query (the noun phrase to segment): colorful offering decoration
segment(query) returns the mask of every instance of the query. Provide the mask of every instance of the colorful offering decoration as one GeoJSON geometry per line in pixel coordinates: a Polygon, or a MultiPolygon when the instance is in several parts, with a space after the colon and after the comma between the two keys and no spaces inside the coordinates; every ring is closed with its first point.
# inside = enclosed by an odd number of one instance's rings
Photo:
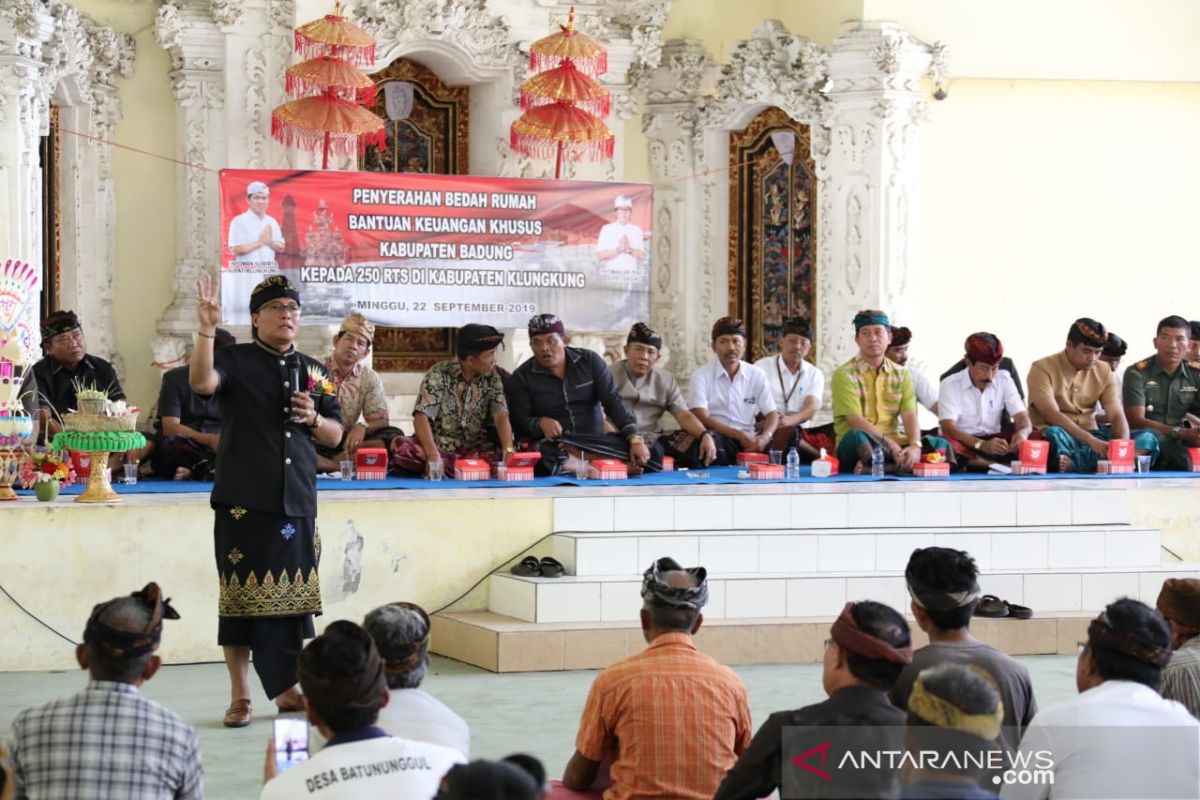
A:
{"type": "MultiPolygon", "coordinates": [[[[112,490],[107,464],[110,453],[121,453],[145,447],[146,441],[143,435],[135,430],[139,408],[126,405],[124,401],[113,401],[105,399],[100,413],[75,413],[66,415],[63,420],[66,429],[55,436],[52,447],[89,454],[92,466],[85,491],[76,498],[75,503],[110,503],[121,502],[121,498],[112,490]]],[[[80,397],[80,405],[96,398],[80,397]]]]}

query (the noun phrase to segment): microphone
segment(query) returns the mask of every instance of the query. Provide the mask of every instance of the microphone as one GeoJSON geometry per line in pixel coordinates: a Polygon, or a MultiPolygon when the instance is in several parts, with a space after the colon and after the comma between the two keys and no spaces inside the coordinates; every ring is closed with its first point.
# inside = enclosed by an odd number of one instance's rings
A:
{"type": "MultiPolygon", "coordinates": [[[[300,381],[301,371],[299,357],[294,351],[285,357],[286,366],[288,371],[290,391],[288,395],[288,400],[290,404],[291,393],[302,391],[300,381]]],[[[295,422],[296,420],[293,414],[289,414],[289,420],[295,422]]]]}

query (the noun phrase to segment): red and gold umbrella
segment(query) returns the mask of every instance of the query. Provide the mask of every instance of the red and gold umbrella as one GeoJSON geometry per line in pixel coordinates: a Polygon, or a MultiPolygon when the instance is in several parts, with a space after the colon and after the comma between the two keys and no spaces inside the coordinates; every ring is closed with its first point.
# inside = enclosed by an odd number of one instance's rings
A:
{"type": "Polygon", "coordinates": [[[323,168],[327,168],[328,154],[351,155],[359,153],[369,145],[386,146],[386,132],[383,120],[370,111],[357,105],[325,96],[312,96],[289,102],[276,108],[272,115],[272,136],[285,145],[324,154],[323,168]]]}
{"type": "Polygon", "coordinates": [[[286,71],[286,91],[292,97],[316,94],[327,95],[331,93],[338,99],[368,105],[374,104],[377,88],[374,82],[356,67],[338,58],[326,55],[294,65],[286,71]]]}
{"type": "Polygon", "coordinates": [[[302,58],[309,59],[328,54],[362,66],[370,66],[375,61],[375,41],[365,30],[340,15],[340,0],[336,0],[334,13],[305,24],[295,30],[295,50],[302,58]]]}
{"type": "Polygon", "coordinates": [[[601,120],[566,102],[560,101],[530,109],[511,125],[510,146],[516,151],[538,158],[556,158],[556,177],[560,176],[562,159],[599,161],[613,158],[614,151],[614,135],[601,120]]]}
{"type": "Polygon", "coordinates": [[[567,25],[560,25],[560,31],[538,40],[531,46],[530,69],[538,72],[557,66],[564,59],[571,59],[580,70],[591,76],[602,74],[607,70],[607,56],[605,46],[574,28],[575,8],[570,7],[567,25]]]}
{"type": "Polygon", "coordinates": [[[567,101],[595,116],[608,116],[611,106],[610,93],[599,82],[577,69],[573,61],[567,58],[557,67],[543,71],[526,80],[521,86],[521,107],[527,109],[559,101],[567,101]]]}

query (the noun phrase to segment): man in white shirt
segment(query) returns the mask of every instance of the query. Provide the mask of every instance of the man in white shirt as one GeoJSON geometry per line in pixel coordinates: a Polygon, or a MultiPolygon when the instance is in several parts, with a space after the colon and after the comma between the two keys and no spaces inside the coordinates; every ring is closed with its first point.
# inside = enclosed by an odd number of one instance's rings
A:
{"type": "Polygon", "coordinates": [[[380,711],[377,725],[392,736],[435,744],[450,748],[469,758],[470,734],[469,727],[463,718],[437,699],[419,688],[425,678],[429,663],[430,618],[420,606],[405,602],[396,602],[377,608],[367,614],[362,625],[375,643],[385,663],[385,671],[390,697],[389,704],[380,711]]]}
{"type": "Polygon", "coordinates": [[[903,327],[891,327],[892,338],[885,355],[890,360],[905,368],[911,376],[914,391],[919,406],[935,415],[939,414],[938,403],[938,387],[914,364],[909,363],[908,351],[912,337],[911,329],[903,327]]]}
{"type": "Polygon", "coordinates": [[[253,181],[247,187],[248,209],[231,220],[228,235],[228,246],[235,262],[263,264],[275,264],[276,253],[283,250],[285,245],[281,229],[277,221],[266,213],[269,203],[269,187],[261,181],[253,181]]]}
{"type": "Polygon", "coordinates": [[[820,409],[823,397],[825,379],[821,370],[805,360],[812,349],[812,329],[807,319],[795,317],[784,319],[779,343],[780,353],[757,360],[754,365],[765,373],[776,407],[782,417],[769,448],[784,451],[795,445],[804,461],[810,461],[818,457],[820,448],[833,452],[834,439],[830,436],[810,432],[814,416],[820,409]]]}
{"type": "Polygon", "coordinates": [[[779,415],[764,372],[741,359],[745,351],[747,335],[743,320],[724,316],[713,325],[711,337],[715,358],[692,374],[689,391],[691,411],[704,426],[715,433],[718,466],[736,463],[736,454],[742,451],[763,452],[768,449],[779,422],[779,415]],[[760,425],[755,425],[759,414],[762,418],[760,425]]]}
{"type": "Polygon", "coordinates": [[[328,742],[308,760],[277,774],[274,740],[270,741],[264,773],[265,781],[259,800],[289,800],[318,793],[323,800],[372,800],[383,797],[429,800],[437,794],[442,778],[453,765],[465,762],[463,755],[447,747],[391,736],[376,725],[380,710],[388,706],[390,694],[385,681],[385,665],[368,633],[350,621],[339,620],[329,624],[324,633],[308,643],[299,656],[297,670],[306,702],[308,720],[328,742]]]}
{"type": "Polygon", "coordinates": [[[995,335],[979,331],[966,339],[966,369],[952,374],[942,381],[937,404],[943,436],[949,441],[960,462],[970,467],[985,470],[993,463],[1011,460],[1032,432],[1032,424],[1027,410],[1009,373],[999,368],[1004,352],[1003,345],[995,335]],[[1004,411],[1013,419],[1013,431],[1001,431],[1004,411]]]}
{"type": "Polygon", "coordinates": [[[615,207],[616,221],[604,225],[599,232],[596,247],[597,258],[602,262],[601,269],[608,272],[627,274],[636,273],[639,264],[645,256],[642,231],[640,227],[631,223],[632,211],[632,200],[622,194],[615,199],[615,207]]]}
{"type": "Polygon", "coordinates": [[[1165,620],[1151,608],[1135,600],[1123,598],[1112,603],[1088,627],[1088,639],[1079,656],[1075,674],[1079,697],[1038,713],[1024,735],[1018,757],[1024,758],[1029,770],[1051,770],[1053,780],[1006,780],[1000,795],[1007,800],[1040,800],[1044,798],[1200,798],[1200,725],[1180,703],[1162,698],[1157,691],[1163,670],[1171,656],[1171,632],[1165,620]]]}

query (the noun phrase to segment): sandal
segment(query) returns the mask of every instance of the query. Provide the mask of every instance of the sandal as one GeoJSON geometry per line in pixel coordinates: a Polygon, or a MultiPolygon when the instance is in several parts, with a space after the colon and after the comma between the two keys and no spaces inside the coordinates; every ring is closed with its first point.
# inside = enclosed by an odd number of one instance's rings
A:
{"type": "Polygon", "coordinates": [[[520,562],[511,568],[510,572],[515,575],[525,577],[536,577],[542,575],[541,568],[538,559],[534,556],[527,556],[520,562]]]}
{"type": "Polygon", "coordinates": [[[988,594],[981,597],[973,613],[973,616],[988,618],[1004,618],[1010,615],[1011,608],[1008,603],[994,595],[988,594]]]}
{"type": "Polygon", "coordinates": [[[248,726],[251,722],[252,717],[251,710],[251,699],[240,699],[232,701],[223,718],[223,726],[231,728],[238,728],[248,726]]]}
{"type": "Polygon", "coordinates": [[[565,569],[561,562],[551,557],[543,557],[539,563],[541,577],[554,578],[562,577],[565,573],[565,569]]]}
{"type": "Polygon", "coordinates": [[[1015,619],[1024,620],[1031,619],[1034,615],[1033,611],[1031,608],[1020,605],[1008,603],[1009,616],[1015,619]]]}

